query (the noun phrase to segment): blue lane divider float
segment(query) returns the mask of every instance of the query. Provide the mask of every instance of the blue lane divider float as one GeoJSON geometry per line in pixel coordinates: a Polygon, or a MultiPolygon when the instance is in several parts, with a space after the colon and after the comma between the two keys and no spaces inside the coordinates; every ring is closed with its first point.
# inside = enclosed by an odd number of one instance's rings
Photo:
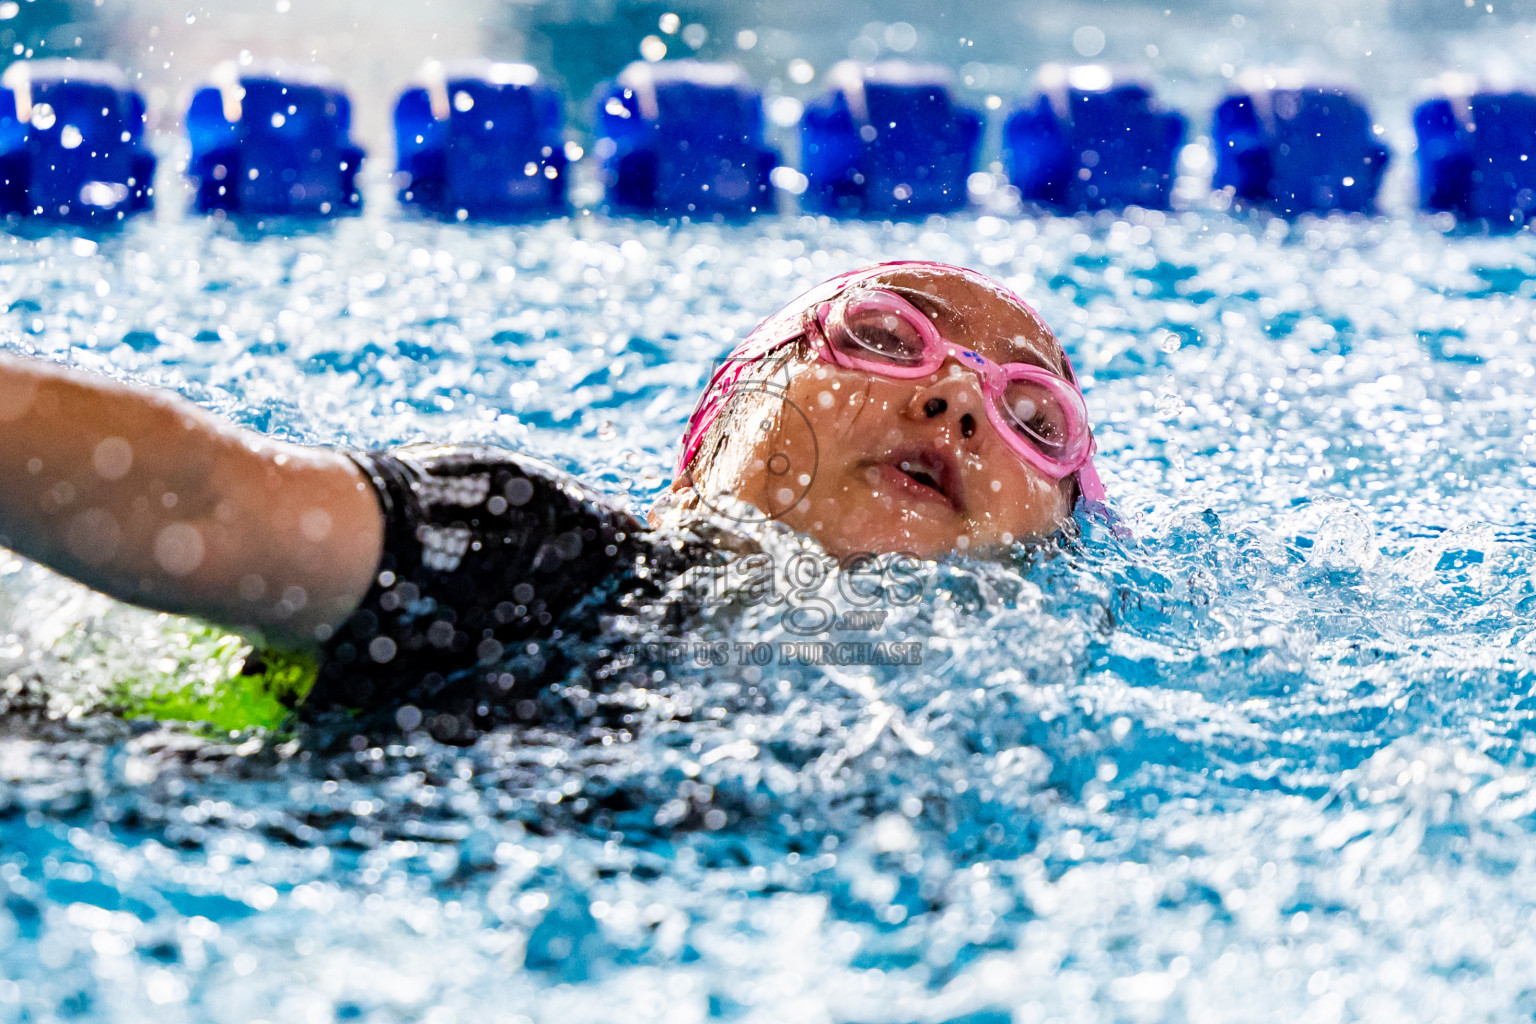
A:
{"type": "Polygon", "coordinates": [[[609,204],[618,212],[746,216],[771,206],[770,173],[778,162],[778,154],[765,143],[762,99],[743,71],[732,65],[681,60],[653,64],[637,62],[627,67],[613,83],[598,92],[595,153],[600,159],[609,204]]]}
{"type": "Polygon", "coordinates": [[[1389,159],[1389,151],[1377,141],[1377,132],[1363,103],[1346,89],[1277,82],[1268,77],[1250,89],[1229,96],[1216,108],[1211,131],[1217,159],[1213,187],[1231,189],[1236,199],[1267,206],[1286,216],[1306,212],[1374,212],[1381,178],[1389,159]]]}
{"type": "Polygon", "coordinates": [[[462,219],[532,216],[562,211],[565,207],[568,162],[563,135],[562,105],[558,93],[542,82],[536,68],[523,64],[476,62],[446,66],[434,61],[423,67],[417,86],[407,89],[398,100],[394,113],[401,201],[462,219]]]}
{"type": "Polygon", "coordinates": [[[155,158],[144,146],[145,103],[119,70],[107,64],[58,59],[14,63],[0,77],[0,213],[92,222],[114,222],[151,206],[155,158]]]}
{"type": "Polygon", "coordinates": [[[194,94],[185,120],[192,148],[188,172],[198,183],[196,206],[203,212],[223,211],[248,215],[332,216],[357,209],[362,204],[355,180],[365,152],[350,140],[350,101],[324,69],[308,66],[277,66],[244,69],[228,61],[210,74],[209,83],[194,94]]]}
{"type": "Polygon", "coordinates": [[[1168,208],[1177,155],[1187,130],[1184,116],[1161,107],[1145,85],[1132,81],[1117,81],[1109,69],[1097,66],[1066,68],[1052,67],[1041,70],[1041,91],[1023,103],[1005,122],[1004,151],[1011,181],[1025,199],[1064,210],[1084,211],[1133,205],[1158,209],[1168,208]]]}
{"type": "Polygon", "coordinates": [[[1413,113],[1417,139],[1421,206],[1428,210],[1453,212],[1465,219],[1486,221],[1493,226],[1519,227],[1536,214],[1536,95],[1524,92],[1456,90],[1425,100],[1413,113]]]}
{"type": "Polygon", "coordinates": [[[967,179],[974,172],[984,124],[980,113],[959,104],[951,94],[949,71],[941,67],[890,61],[867,65],[850,61],[837,64],[827,75],[829,90],[806,105],[801,124],[802,167],[808,183],[801,201],[806,208],[824,213],[875,216],[916,215],[962,209],[968,200],[967,179]]]}

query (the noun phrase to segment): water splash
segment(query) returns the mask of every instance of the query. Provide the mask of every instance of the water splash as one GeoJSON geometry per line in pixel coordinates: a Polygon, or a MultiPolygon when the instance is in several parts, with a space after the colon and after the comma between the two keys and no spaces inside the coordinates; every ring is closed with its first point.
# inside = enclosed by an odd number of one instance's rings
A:
{"type": "MultiPolygon", "coordinates": [[[[685,658],[631,665],[604,681],[578,670],[543,694],[543,724],[494,735],[466,750],[416,743],[334,752],[281,736],[215,737],[116,717],[111,697],[125,676],[211,669],[187,624],[113,605],[18,559],[0,565],[5,740],[0,740],[0,1020],[60,1011],[120,1019],[466,1019],[493,1005],[532,1020],[705,1020],[985,1021],[1230,1019],[1257,1005],[1290,1020],[1530,1015],[1531,828],[1533,627],[1527,456],[1535,341],[1529,267],[1520,239],[1454,239],[1423,223],[1325,220],[1286,225],[1203,214],[1009,221],[985,216],[889,226],[790,221],[669,227],[588,218],[508,229],[357,219],[297,237],[238,237],[204,223],[133,225],[88,247],[54,235],[0,242],[1,331],[11,346],[176,389],[242,424],[301,441],[380,446],[424,438],[510,443],[556,461],[641,508],[664,486],[679,429],[714,361],[760,318],[814,282],[868,260],[914,256],[972,265],[1022,290],[1058,330],[1086,380],[1118,522],[1084,518],[1081,538],[1057,550],[925,568],[920,599],[827,640],[919,643],[921,665],[832,665],[780,659],[784,606],[724,602],[675,640],[726,645],[725,665],[685,658]]],[[[823,592],[837,614],[859,610],[831,581],[823,592]]]]}

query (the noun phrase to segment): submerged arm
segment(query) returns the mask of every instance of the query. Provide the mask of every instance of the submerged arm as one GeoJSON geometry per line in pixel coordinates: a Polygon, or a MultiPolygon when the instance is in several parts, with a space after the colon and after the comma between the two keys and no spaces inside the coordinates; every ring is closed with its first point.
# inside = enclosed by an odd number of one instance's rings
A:
{"type": "Polygon", "coordinates": [[[353,461],[336,452],[287,444],[233,426],[173,394],[128,386],[37,360],[0,355],[0,543],[114,597],[160,610],[189,614],[235,628],[260,628],[271,640],[309,645],[328,636],[357,606],[368,590],[380,556],[384,522],[374,493],[353,461]]]}

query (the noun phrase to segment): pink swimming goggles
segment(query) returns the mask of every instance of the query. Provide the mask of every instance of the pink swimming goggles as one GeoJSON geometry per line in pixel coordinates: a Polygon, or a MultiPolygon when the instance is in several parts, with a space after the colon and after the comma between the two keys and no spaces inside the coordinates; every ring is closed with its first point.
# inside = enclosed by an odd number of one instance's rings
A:
{"type": "Polygon", "coordinates": [[[933,375],[950,357],[979,374],[991,426],[1018,457],[1051,479],[1060,480],[1075,474],[1082,499],[1102,503],[1108,496],[1091,460],[1096,448],[1089,424],[1086,405],[1069,360],[1063,355],[1067,378],[1027,362],[1002,364],[943,339],[929,317],[900,295],[873,282],[865,286],[856,280],[898,266],[958,272],[981,282],[1027,309],[1024,303],[989,280],[961,268],[919,262],[883,265],[837,279],[838,291],[824,300],[813,292],[801,315],[800,329],[765,343],[757,336],[784,319],[781,315],[764,323],[713,376],[690,420],[677,470],[680,475],[691,463],[707,430],[719,414],[730,391],[747,367],[802,336],[814,343],[821,359],[839,366],[894,379],[918,379],[933,375]]]}

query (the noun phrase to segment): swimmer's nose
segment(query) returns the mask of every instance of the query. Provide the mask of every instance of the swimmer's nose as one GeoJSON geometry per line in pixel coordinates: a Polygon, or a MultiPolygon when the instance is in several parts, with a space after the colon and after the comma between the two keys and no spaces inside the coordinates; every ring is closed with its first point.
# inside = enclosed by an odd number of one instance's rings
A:
{"type": "MultiPolygon", "coordinates": [[[[948,404],[943,398],[931,398],[924,406],[923,412],[927,418],[932,419],[943,414],[947,410],[948,404]]],[[[971,413],[963,413],[960,418],[961,435],[966,438],[972,437],[976,429],[975,418],[971,413]]]]}
{"type": "Polygon", "coordinates": [[[969,439],[976,435],[984,399],[975,373],[954,371],[947,365],[932,377],[919,383],[907,408],[908,418],[924,422],[939,422],[946,426],[953,425],[961,439],[969,439]]]}

